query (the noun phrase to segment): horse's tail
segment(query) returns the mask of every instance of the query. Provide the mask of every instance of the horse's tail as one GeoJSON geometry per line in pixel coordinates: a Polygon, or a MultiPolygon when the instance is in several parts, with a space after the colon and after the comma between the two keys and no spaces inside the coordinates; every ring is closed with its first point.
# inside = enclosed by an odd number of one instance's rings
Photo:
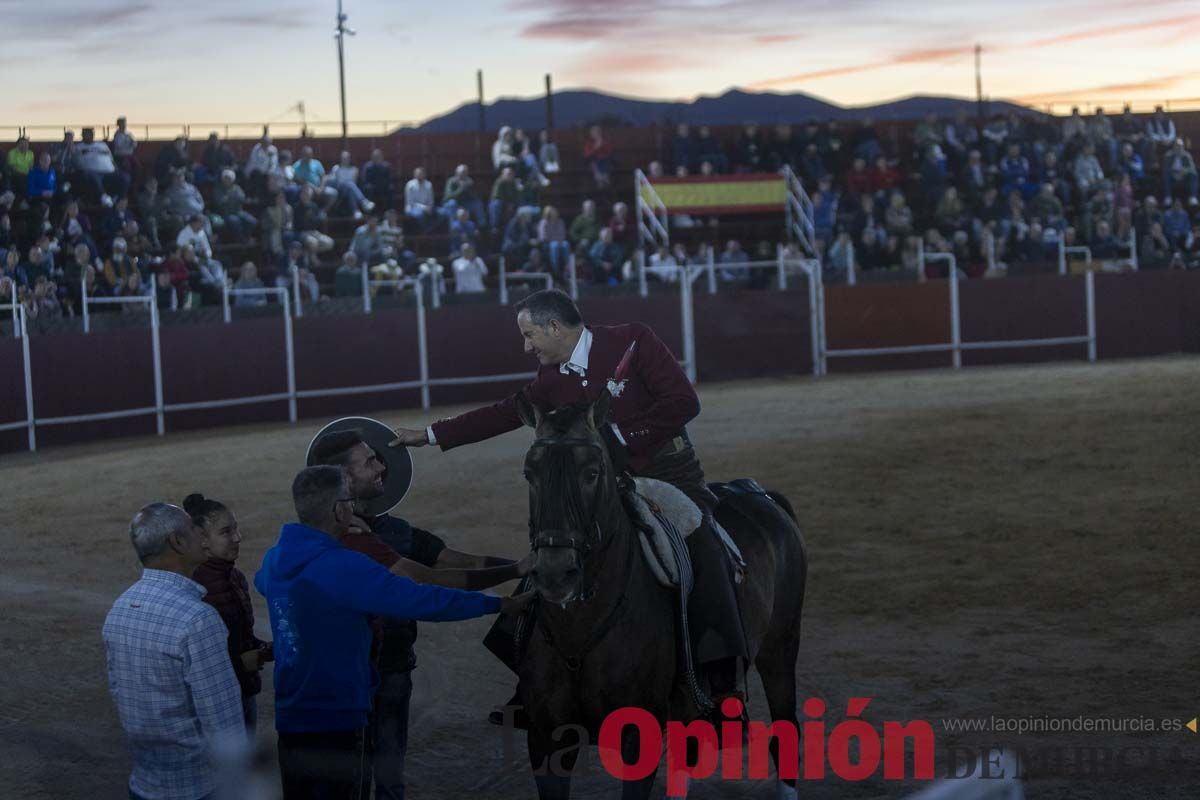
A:
{"type": "Polygon", "coordinates": [[[797,525],[799,525],[798,517],[794,508],[786,496],[776,491],[767,490],[766,493],[776,504],[780,506],[797,525]]]}

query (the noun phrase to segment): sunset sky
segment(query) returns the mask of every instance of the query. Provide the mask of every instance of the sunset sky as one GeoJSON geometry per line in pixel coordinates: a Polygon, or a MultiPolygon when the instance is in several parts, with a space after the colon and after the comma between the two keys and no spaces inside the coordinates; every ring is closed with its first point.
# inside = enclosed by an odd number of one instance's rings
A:
{"type": "MultiPolygon", "coordinates": [[[[866,104],[919,93],[974,96],[973,46],[984,45],[984,94],[1032,103],[1171,102],[1173,107],[1200,107],[1200,2],[1194,0],[958,0],[954,2],[856,0],[455,0],[448,2],[345,0],[349,23],[359,34],[347,40],[348,109],[351,120],[420,121],[475,98],[475,69],[484,69],[487,98],[540,94],[543,74],[551,71],[557,88],[588,87],[641,97],[690,98],[735,87],[807,92],[844,105],[866,104]]],[[[102,123],[123,112],[133,123],[295,120],[286,109],[303,99],[311,120],[332,122],[338,118],[336,54],[332,31],[337,0],[171,0],[0,0],[7,29],[0,53],[5,109],[0,125],[102,123]]]]}

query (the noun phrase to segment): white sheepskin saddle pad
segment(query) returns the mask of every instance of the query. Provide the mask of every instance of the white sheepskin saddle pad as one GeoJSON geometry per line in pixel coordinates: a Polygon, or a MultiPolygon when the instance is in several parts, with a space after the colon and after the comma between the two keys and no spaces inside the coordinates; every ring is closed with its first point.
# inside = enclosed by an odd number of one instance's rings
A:
{"type": "MultiPolygon", "coordinates": [[[[681,541],[698,529],[703,521],[703,515],[698,506],[676,487],[659,480],[637,477],[635,481],[635,492],[630,495],[631,505],[639,521],[650,530],[652,534],[639,536],[645,558],[653,574],[662,585],[674,588],[680,587],[681,581],[680,569],[671,542],[671,534],[666,528],[664,522],[676,531],[681,541]]],[[[710,524],[738,565],[744,565],[740,551],[724,529],[713,519],[710,524]]],[[[686,582],[690,584],[692,569],[688,565],[686,582]]],[[[679,548],[686,558],[686,547],[679,548]]],[[[690,591],[689,585],[683,589],[690,591]]]]}

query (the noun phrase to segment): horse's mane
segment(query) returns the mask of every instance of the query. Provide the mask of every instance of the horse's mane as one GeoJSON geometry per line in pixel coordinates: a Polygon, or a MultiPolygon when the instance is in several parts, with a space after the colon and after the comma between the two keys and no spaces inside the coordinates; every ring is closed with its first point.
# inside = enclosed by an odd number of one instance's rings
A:
{"type": "MultiPolygon", "coordinates": [[[[592,410],[589,403],[576,403],[557,408],[546,414],[543,421],[549,423],[552,429],[550,437],[564,437],[578,421],[592,410]]],[[[600,427],[600,438],[617,475],[621,475],[626,469],[625,449],[619,442],[611,426],[606,423],[600,427]]]]}

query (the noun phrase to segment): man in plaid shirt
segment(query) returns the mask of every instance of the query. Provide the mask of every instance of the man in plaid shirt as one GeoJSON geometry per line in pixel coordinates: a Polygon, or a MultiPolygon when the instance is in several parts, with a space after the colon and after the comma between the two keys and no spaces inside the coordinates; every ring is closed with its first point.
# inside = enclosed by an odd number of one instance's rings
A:
{"type": "Polygon", "coordinates": [[[189,577],[209,556],[205,536],[181,507],[156,502],[141,509],[131,520],[130,537],[144,569],[142,578],[117,599],[103,624],[109,686],[131,749],[133,768],[128,787],[130,800],[200,800],[210,797],[216,789],[215,754],[238,754],[246,743],[239,686],[227,653],[227,631],[216,610],[201,600],[206,590],[189,577]]]}

